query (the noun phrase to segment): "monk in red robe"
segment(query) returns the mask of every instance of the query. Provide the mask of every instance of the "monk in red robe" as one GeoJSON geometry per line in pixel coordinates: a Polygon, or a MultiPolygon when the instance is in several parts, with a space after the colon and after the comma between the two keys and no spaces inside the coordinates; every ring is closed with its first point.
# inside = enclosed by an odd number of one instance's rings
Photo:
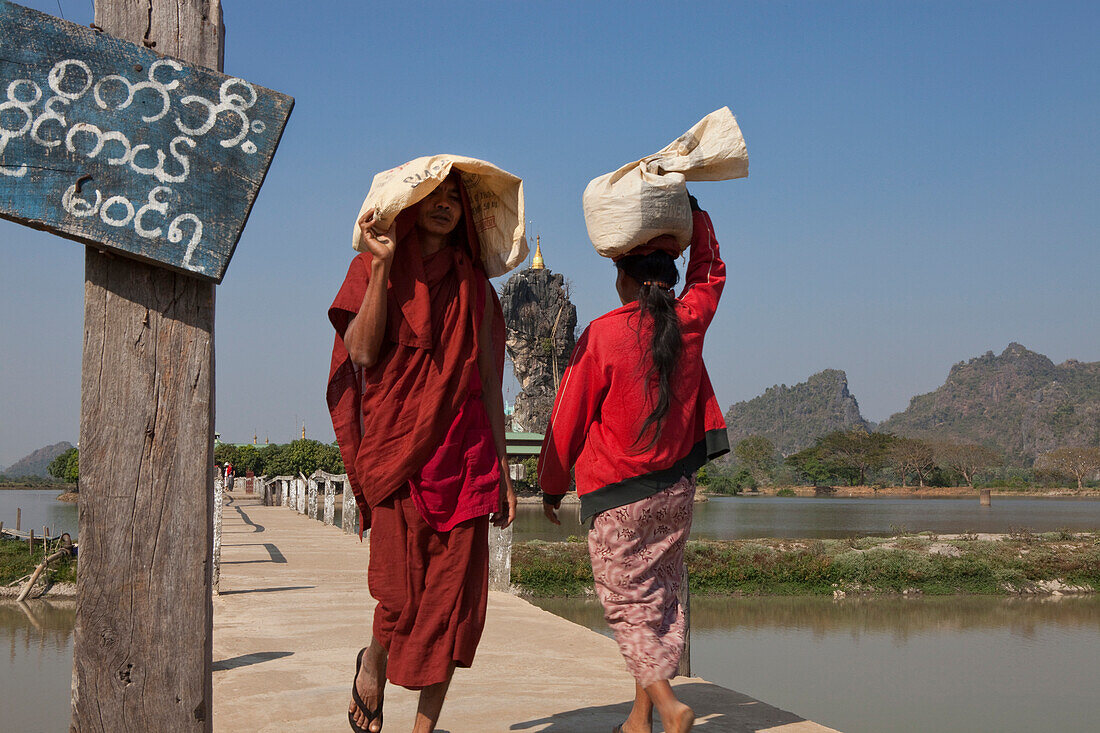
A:
{"type": "Polygon", "coordinates": [[[515,517],[516,501],[507,470],[501,378],[503,367],[504,324],[500,305],[481,265],[480,248],[465,188],[454,173],[416,205],[400,213],[389,231],[378,231],[371,209],[358,222],[367,251],[356,257],[328,315],[336,331],[327,399],[350,484],[360,509],[361,527],[370,526],[369,589],[376,602],[371,643],[359,655],[348,720],[355,731],[381,731],[385,681],[421,691],[414,733],[433,731],[455,667],[471,665],[484,626],[488,577],[488,525],[507,527],[515,517]]]}

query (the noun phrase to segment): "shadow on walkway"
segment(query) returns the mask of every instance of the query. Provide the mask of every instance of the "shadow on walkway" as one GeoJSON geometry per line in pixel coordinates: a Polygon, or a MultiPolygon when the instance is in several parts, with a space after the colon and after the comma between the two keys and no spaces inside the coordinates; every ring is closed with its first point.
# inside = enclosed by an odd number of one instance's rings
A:
{"type": "MultiPolygon", "coordinates": [[[[260,563],[271,563],[286,564],[287,560],[276,545],[272,543],[263,543],[263,547],[267,550],[270,559],[264,560],[245,560],[223,561],[221,565],[236,565],[260,563]]],[[[255,546],[250,544],[242,545],[229,545],[223,544],[222,547],[235,546],[255,546]]]]}
{"type": "Polygon", "coordinates": [[[243,510],[240,506],[234,505],[232,508],[236,510],[243,522],[253,528],[253,533],[265,532],[266,528],[264,526],[254,522],[243,510]]]}
{"type": "Polygon", "coordinates": [[[242,655],[223,660],[214,661],[212,665],[212,671],[223,671],[247,666],[286,657],[293,655],[293,652],[287,651],[269,651],[242,655]]]}
{"type": "MultiPolygon", "coordinates": [[[[766,731],[783,732],[789,724],[792,731],[824,731],[828,730],[797,715],[780,710],[740,693],[709,683],[700,681],[675,684],[674,688],[678,697],[695,711],[696,721],[693,730],[708,733],[755,733],[766,731]]],[[[610,730],[624,720],[632,707],[632,701],[602,706],[594,706],[567,711],[543,718],[512,724],[509,729],[515,731],[536,730],[540,733],[584,733],[595,730],[610,730]]]]}
{"type": "Polygon", "coordinates": [[[317,586],[289,586],[251,589],[233,590],[222,591],[218,594],[222,596],[255,593],[264,593],[297,590],[303,590],[312,589],[317,586]]]}

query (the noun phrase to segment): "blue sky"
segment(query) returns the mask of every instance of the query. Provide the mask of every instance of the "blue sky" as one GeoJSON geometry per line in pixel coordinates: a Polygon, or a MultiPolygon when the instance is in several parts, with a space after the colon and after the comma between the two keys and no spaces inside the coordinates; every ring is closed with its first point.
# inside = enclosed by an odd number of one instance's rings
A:
{"type": "MultiPolygon", "coordinates": [[[[750,154],[747,180],[695,184],[693,192],[711,213],[731,272],[722,306],[708,338],[706,358],[723,407],[826,368],[843,368],[866,417],[880,421],[941,384],[953,363],[1017,341],[1054,359],[1100,360],[1100,284],[1098,115],[1100,104],[1100,14],[1095,3],[836,2],[682,3],[289,3],[225,0],[226,72],[296,97],[295,112],[216,300],[217,426],[224,439],[286,441],[305,423],[308,436],[332,440],[323,394],[332,337],[324,314],[351,258],[350,229],[374,173],[420,155],[446,151],[488,159],[524,178],[530,239],[541,233],[547,265],[572,280],[581,326],[616,305],[611,264],[594,254],[585,232],[579,196],[590,179],[662,147],[712,110],[727,104],[738,117],[750,154]]],[[[0,466],[48,442],[77,439],[83,298],[82,246],[0,220],[0,466]]],[[[60,0],[61,11],[74,23],[91,21],[91,0],[60,0]]],[[[57,0],[24,3],[57,16],[57,0]]]]}

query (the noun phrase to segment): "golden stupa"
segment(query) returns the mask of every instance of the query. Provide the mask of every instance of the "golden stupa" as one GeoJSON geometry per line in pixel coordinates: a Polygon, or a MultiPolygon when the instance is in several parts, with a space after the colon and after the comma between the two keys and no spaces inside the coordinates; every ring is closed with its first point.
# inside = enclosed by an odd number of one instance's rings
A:
{"type": "Polygon", "coordinates": [[[532,259],[532,263],[530,269],[535,269],[540,270],[545,268],[543,257],[541,253],[540,236],[536,236],[536,250],[532,259]]]}

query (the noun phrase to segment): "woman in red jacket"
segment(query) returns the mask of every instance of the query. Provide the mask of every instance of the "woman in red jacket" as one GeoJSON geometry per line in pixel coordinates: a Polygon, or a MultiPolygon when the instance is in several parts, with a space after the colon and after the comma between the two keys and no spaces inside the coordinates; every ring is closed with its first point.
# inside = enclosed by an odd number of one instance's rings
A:
{"type": "Polygon", "coordinates": [[[684,644],[684,614],[677,597],[683,578],[683,550],[691,525],[696,471],[708,461],[729,451],[725,424],[702,359],[703,339],[716,311],[726,276],[710,218],[692,199],[693,229],[685,286],[678,298],[671,291],[680,279],[674,261],[679,249],[670,236],[659,237],[616,260],[616,288],[624,305],[592,322],[577,344],[559,390],[540,458],[539,475],[547,518],[558,524],[556,510],[570,485],[570,470],[574,468],[582,521],[593,518],[588,540],[596,590],[630,672],[636,678],[636,697],[632,711],[619,729],[626,733],[650,730],[655,705],[667,732],[691,730],[695,713],[677,699],[668,681],[675,676],[684,644]]]}

